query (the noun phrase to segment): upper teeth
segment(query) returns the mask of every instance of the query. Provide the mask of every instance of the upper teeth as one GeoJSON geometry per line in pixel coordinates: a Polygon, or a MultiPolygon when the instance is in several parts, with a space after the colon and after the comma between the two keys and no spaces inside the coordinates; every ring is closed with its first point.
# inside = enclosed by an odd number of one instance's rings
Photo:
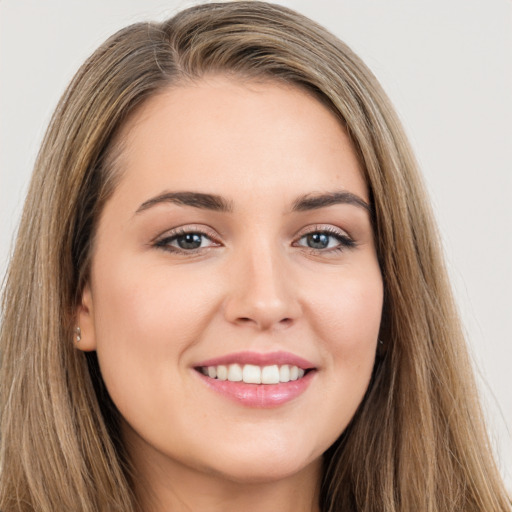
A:
{"type": "Polygon", "coordinates": [[[238,364],[231,364],[229,365],[224,365],[201,367],[201,370],[204,375],[221,380],[226,380],[234,382],[241,382],[253,384],[272,384],[283,383],[296,380],[304,376],[305,370],[293,365],[273,365],[261,367],[256,365],[246,364],[242,366],[238,364]]]}

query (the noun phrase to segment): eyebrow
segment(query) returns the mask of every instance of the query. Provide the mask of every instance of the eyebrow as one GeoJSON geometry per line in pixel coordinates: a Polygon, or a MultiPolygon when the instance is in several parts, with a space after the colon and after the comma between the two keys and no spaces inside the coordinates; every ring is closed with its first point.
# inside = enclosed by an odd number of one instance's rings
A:
{"type": "Polygon", "coordinates": [[[372,212],[372,208],[368,203],[358,196],[350,192],[344,191],[336,191],[336,192],[317,194],[307,194],[295,200],[292,207],[292,211],[299,212],[319,209],[338,204],[347,204],[360,207],[366,210],[371,214],[372,212]]]}
{"type": "MultiPolygon", "coordinates": [[[[165,192],[142,203],[135,213],[140,213],[154,206],[164,203],[171,203],[183,206],[189,206],[197,208],[221,212],[232,212],[233,208],[232,203],[221,196],[217,195],[197,192],[184,191],[182,192],[165,192]]],[[[293,203],[291,212],[300,212],[314,210],[338,204],[347,204],[360,207],[372,214],[371,206],[368,203],[358,196],[350,192],[344,191],[337,191],[335,192],[316,194],[307,194],[299,197],[293,203]]]]}
{"type": "Polygon", "coordinates": [[[183,191],[185,192],[165,192],[157,196],[146,201],[137,209],[136,213],[142,212],[156,205],[164,203],[171,203],[183,206],[189,206],[201,209],[223,212],[230,212],[233,210],[231,202],[218,195],[195,192],[183,191]]]}

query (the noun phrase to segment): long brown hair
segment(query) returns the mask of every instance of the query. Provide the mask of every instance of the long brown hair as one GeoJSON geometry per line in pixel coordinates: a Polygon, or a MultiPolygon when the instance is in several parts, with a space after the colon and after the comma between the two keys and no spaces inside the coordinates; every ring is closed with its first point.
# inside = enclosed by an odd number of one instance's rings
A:
{"type": "Polygon", "coordinates": [[[73,319],[82,287],[87,280],[91,247],[98,218],[120,175],[115,160],[123,145],[116,136],[124,122],[146,99],[164,89],[214,73],[253,79],[271,79],[304,88],[329,107],[345,126],[358,153],[372,199],[376,243],[385,286],[385,298],[380,347],[369,389],[349,427],[326,453],[321,502],[323,511],[393,512],[510,511],[510,504],[491,456],[464,341],[441,256],[438,236],[410,147],[392,107],[374,76],[346,45],[314,22],[284,7],[253,1],[201,5],[185,10],[164,23],[139,23],[120,31],[102,45],[79,70],[56,109],[37,160],[5,286],[0,345],[2,353],[0,391],[1,418],[0,507],[3,512],[37,511],[128,512],[138,510],[130,482],[130,467],[117,434],[117,414],[102,383],[95,356],[73,349],[73,319]]]}

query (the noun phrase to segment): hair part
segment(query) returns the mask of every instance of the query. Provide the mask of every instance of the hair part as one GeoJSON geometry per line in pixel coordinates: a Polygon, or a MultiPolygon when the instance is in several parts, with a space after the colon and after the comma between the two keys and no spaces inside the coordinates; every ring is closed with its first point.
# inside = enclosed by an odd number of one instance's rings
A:
{"type": "Polygon", "coordinates": [[[122,128],[147,99],[165,90],[218,73],[244,80],[274,80],[305,89],[329,107],[345,126],[357,151],[372,200],[376,245],[386,291],[381,334],[385,346],[378,356],[369,389],[349,427],[325,455],[325,474],[322,484],[322,510],[372,512],[510,511],[510,504],[493,462],[465,344],[443,263],[439,240],[414,157],[393,108],[374,76],[344,43],[310,20],[286,8],[261,2],[252,1],[200,5],[186,10],[163,23],[139,23],[122,30],[105,42],[82,66],[61,99],[46,134],[35,167],[4,292],[0,347],[2,354],[0,392],[2,445],[0,451],[0,508],[5,512],[110,511],[134,512],[139,508],[131,486],[131,469],[118,434],[118,414],[105,389],[94,352],[86,355],[72,346],[72,329],[81,292],[88,278],[95,230],[104,206],[122,175],[122,128]]]}

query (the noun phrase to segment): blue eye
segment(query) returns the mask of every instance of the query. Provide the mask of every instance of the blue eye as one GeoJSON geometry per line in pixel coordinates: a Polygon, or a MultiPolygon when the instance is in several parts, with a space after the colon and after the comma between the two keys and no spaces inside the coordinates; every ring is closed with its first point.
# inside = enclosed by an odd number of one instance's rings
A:
{"type": "MultiPolygon", "coordinates": [[[[192,254],[202,250],[221,245],[210,235],[193,228],[180,228],[153,242],[155,247],[174,253],[188,254],[192,254]]],[[[312,251],[329,253],[343,250],[349,248],[355,247],[356,243],[347,235],[342,231],[335,230],[334,228],[322,227],[322,229],[317,229],[301,236],[293,245],[303,247],[312,251]]]]}
{"type": "Polygon", "coordinates": [[[336,246],[338,241],[330,235],[323,233],[314,233],[305,236],[307,246],[312,248],[319,249],[325,249],[333,246],[332,243],[333,241],[336,246]]]}
{"type": "Polygon", "coordinates": [[[179,248],[187,250],[192,249],[196,249],[202,246],[204,235],[197,233],[189,233],[187,234],[178,236],[174,238],[174,240],[179,248]]]}
{"type": "Polygon", "coordinates": [[[323,230],[308,233],[300,238],[297,245],[315,250],[341,250],[345,248],[355,247],[355,242],[346,235],[337,232],[332,232],[329,230],[323,230]]]}
{"type": "Polygon", "coordinates": [[[197,250],[217,245],[209,236],[201,232],[180,230],[179,231],[169,236],[167,236],[155,242],[155,246],[172,252],[193,252],[197,250]]]}

